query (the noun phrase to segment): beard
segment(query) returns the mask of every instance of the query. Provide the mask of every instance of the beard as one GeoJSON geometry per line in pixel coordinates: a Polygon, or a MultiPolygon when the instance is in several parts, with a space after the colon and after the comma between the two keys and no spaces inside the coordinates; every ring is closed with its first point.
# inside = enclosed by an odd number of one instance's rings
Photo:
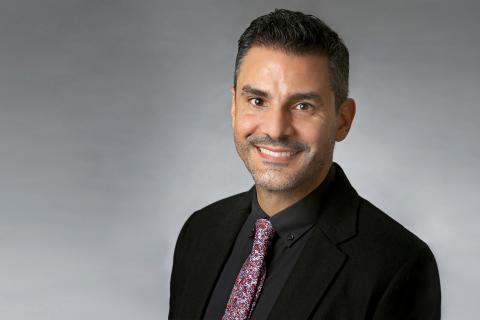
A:
{"type": "Polygon", "coordinates": [[[332,160],[335,141],[333,137],[328,138],[320,148],[321,149],[314,152],[308,144],[289,138],[278,140],[274,140],[268,136],[262,137],[251,135],[246,139],[242,140],[234,133],[235,145],[238,153],[257,186],[271,192],[289,192],[309,187],[316,182],[320,173],[325,166],[329,165],[332,160]],[[255,144],[285,147],[300,152],[300,158],[290,162],[280,163],[264,159],[260,163],[254,154],[257,152],[255,144]]]}

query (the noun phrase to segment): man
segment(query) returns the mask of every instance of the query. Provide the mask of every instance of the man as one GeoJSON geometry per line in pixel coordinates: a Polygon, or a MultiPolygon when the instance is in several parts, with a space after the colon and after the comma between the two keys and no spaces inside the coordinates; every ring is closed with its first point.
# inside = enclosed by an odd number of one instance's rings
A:
{"type": "Polygon", "coordinates": [[[338,35],[316,17],[286,10],[277,10],[254,20],[239,39],[231,106],[231,118],[236,149],[256,183],[250,190],[216,202],[192,214],[181,230],[175,250],[171,281],[169,319],[440,319],[440,285],[435,259],[426,244],[356,193],[339,165],[333,162],[334,143],[346,138],[355,115],[355,102],[348,97],[348,51],[338,35]]]}

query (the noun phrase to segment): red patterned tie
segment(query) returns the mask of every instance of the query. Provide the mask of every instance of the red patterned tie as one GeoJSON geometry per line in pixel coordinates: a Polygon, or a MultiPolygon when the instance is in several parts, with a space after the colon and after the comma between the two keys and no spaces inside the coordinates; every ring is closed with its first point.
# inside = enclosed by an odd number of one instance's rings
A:
{"type": "Polygon", "coordinates": [[[254,308],[256,302],[260,294],[265,279],[266,271],[265,259],[267,252],[275,231],[270,221],[266,219],[258,219],[256,222],[256,228],[252,251],[245,261],[237,277],[226,307],[225,313],[221,320],[245,320],[249,318],[254,308]]]}

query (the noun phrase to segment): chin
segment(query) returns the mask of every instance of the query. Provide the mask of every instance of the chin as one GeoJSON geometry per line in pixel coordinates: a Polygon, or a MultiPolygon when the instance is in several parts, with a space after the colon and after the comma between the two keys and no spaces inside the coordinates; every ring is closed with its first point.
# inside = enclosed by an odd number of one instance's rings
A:
{"type": "Polygon", "coordinates": [[[301,183],[298,179],[285,177],[276,177],[271,174],[267,173],[260,174],[251,172],[256,185],[261,188],[271,192],[286,192],[291,191],[299,187],[301,183]]]}

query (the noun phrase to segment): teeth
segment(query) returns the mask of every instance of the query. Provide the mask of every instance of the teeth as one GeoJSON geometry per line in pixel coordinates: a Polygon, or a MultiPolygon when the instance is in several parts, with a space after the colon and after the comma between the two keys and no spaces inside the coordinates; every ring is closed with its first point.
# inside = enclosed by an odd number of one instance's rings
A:
{"type": "Polygon", "coordinates": [[[261,148],[258,149],[261,151],[261,152],[274,157],[288,157],[294,154],[294,152],[275,152],[267,149],[261,148]]]}

